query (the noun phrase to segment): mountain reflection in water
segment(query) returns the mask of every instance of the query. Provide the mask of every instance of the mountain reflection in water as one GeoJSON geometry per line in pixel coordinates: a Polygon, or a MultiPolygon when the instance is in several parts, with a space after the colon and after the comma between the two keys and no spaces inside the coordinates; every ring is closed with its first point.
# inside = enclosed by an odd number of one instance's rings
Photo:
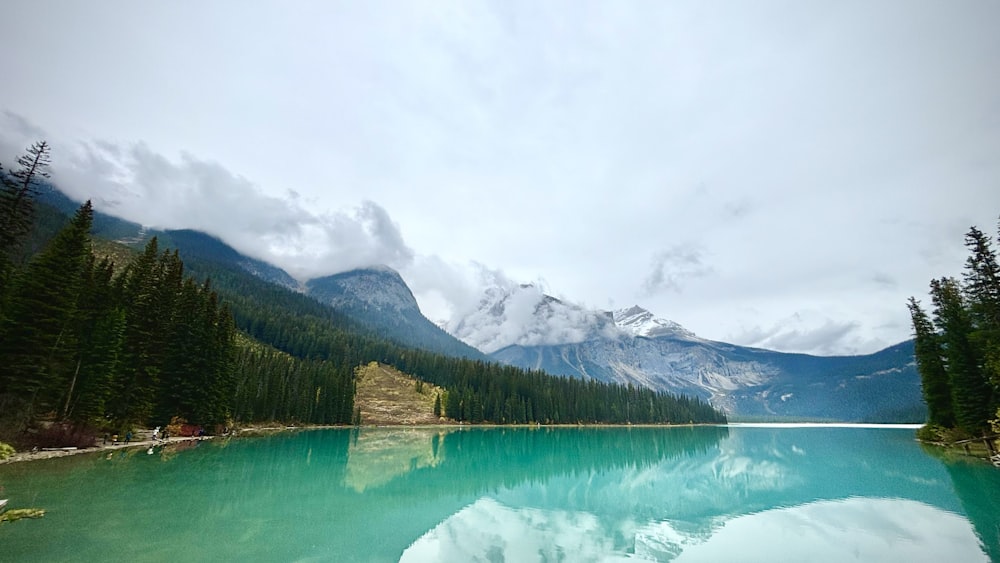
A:
{"type": "Polygon", "coordinates": [[[13,503],[47,508],[46,518],[0,529],[5,555],[20,561],[114,558],[136,560],[220,559],[370,561],[578,561],[829,560],[986,561],[996,557],[1000,472],[986,464],[948,461],[929,455],[914,442],[912,429],[844,428],[703,428],[413,428],[321,430],[202,444],[198,448],[164,455],[86,456],[0,466],[0,483],[13,503]]]}

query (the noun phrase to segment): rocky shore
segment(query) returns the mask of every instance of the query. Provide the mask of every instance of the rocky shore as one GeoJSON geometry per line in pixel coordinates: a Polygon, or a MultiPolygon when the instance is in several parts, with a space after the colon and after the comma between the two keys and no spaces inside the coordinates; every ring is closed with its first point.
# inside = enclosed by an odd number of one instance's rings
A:
{"type": "Polygon", "coordinates": [[[161,439],[155,440],[149,439],[133,440],[126,444],[122,441],[115,443],[101,444],[87,448],[29,451],[15,453],[6,459],[0,460],[0,464],[14,463],[27,461],[48,459],[86,453],[93,453],[131,448],[146,449],[150,447],[182,442],[213,439],[213,436],[204,436],[200,437],[172,437],[166,440],[161,439]]]}

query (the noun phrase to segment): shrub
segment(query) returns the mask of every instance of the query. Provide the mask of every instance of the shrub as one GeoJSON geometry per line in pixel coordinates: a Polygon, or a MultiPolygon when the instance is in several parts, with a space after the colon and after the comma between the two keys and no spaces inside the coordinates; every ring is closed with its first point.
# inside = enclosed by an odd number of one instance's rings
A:
{"type": "Polygon", "coordinates": [[[92,427],[82,424],[75,425],[62,423],[64,424],[52,424],[26,436],[26,441],[29,445],[41,448],[54,448],[67,447],[88,448],[96,445],[97,433],[92,427]]]}
{"type": "Polygon", "coordinates": [[[187,420],[181,417],[175,416],[171,418],[171,419],[169,424],[165,427],[165,431],[167,432],[169,437],[175,437],[182,436],[184,427],[187,425],[187,420]]]}
{"type": "Polygon", "coordinates": [[[918,429],[916,435],[918,440],[926,442],[949,444],[959,441],[968,439],[972,436],[960,429],[954,428],[947,428],[936,425],[927,424],[918,429]]]}
{"type": "Polygon", "coordinates": [[[16,451],[13,446],[2,442],[0,442],[0,460],[3,460],[13,455],[16,451]]]}

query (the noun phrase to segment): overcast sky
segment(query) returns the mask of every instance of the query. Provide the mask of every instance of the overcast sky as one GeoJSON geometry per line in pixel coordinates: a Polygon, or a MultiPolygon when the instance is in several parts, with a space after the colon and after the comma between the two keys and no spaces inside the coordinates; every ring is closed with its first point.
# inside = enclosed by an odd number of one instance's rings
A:
{"type": "Polygon", "coordinates": [[[959,274],[966,255],[961,239],[971,224],[995,234],[1000,195],[1000,1],[703,2],[466,1],[260,2],[7,1],[0,19],[0,160],[7,168],[28,142],[44,137],[53,144],[54,179],[72,196],[93,198],[99,209],[153,226],[209,230],[245,253],[271,260],[302,279],[382,262],[400,270],[429,318],[440,321],[475,304],[483,278],[539,283],[551,294],[603,310],[638,304],[709,339],[819,354],[870,352],[909,337],[908,295],[924,296],[931,277],[959,274]]]}

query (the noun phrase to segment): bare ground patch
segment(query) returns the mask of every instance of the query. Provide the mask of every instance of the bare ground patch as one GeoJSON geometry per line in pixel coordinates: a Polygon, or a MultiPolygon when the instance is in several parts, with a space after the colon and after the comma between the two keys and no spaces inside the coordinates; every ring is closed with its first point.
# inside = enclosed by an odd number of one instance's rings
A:
{"type": "Polygon", "coordinates": [[[415,379],[391,367],[373,362],[357,369],[355,406],[361,410],[361,424],[366,425],[413,425],[438,424],[446,421],[434,416],[434,405],[436,396],[443,392],[442,388],[415,379]]]}

